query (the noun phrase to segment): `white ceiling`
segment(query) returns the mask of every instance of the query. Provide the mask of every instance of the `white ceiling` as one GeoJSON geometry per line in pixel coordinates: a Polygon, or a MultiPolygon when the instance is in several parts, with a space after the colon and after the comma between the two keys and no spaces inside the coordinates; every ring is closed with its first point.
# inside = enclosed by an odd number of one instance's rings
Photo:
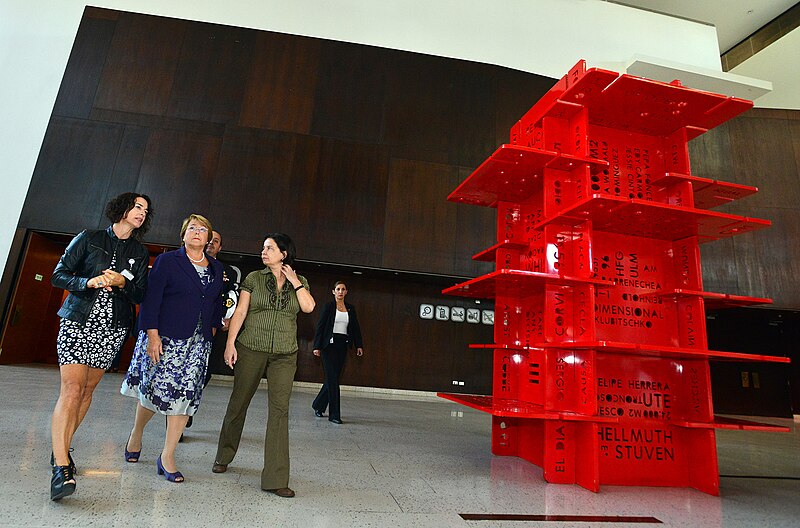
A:
{"type": "MultiPolygon", "coordinates": [[[[710,24],[716,27],[721,55],[794,5],[798,0],[608,0],[617,3],[710,24]]],[[[731,70],[732,73],[769,81],[773,84],[773,92],[755,100],[755,107],[800,109],[800,91],[797,87],[800,80],[800,67],[797,60],[800,55],[800,29],[796,29],[791,33],[781,38],[731,70]]]]}
{"type": "Polygon", "coordinates": [[[721,55],[794,5],[798,0],[618,0],[612,0],[616,3],[653,11],[709,24],[716,27],[721,55]]]}

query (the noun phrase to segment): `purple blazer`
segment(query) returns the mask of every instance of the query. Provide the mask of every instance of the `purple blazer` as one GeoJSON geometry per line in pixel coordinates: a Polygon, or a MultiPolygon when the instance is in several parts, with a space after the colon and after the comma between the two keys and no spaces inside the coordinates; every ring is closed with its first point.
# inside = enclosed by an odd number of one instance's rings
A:
{"type": "Polygon", "coordinates": [[[158,329],[159,335],[177,339],[187,339],[193,335],[199,318],[202,322],[204,338],[212,340],[212,327],[221,328],[222,312],[223,265],[214,258],[207,256],[214,279],[208,286],[204,287],[194,266],[189,261],[184,247],[159,255],[155,260],[148,278],[148,285],[140,309],[138,324],[139,330],[158,329]]]}

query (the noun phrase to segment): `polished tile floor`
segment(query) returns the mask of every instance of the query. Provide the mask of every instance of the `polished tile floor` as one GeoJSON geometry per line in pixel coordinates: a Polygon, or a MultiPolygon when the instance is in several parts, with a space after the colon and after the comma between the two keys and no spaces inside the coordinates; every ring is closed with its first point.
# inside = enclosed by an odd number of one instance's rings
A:
{"type": "Polygon", "coordinates": [[[57,503],[49,501],[49,420],[57,394],[58,372],[53,366],[0,366],[0,447],[3,459],[0,480],[0,526],[204,527],[251,526],[318,528],[343,527],[578,527],[643,526],[646,519],[670,527],[754,527],[763,528],[800,526],[800,426],[787,434],[719,431],[717,435],[721,478],[721,497],[712,497],[691,489],[604,487],[598,495],[576,486],[545,484],[540,469],[519,459],[495,457],[490,454],[490,416],[435,398],[403,400],[362,393],[344,393],[342,427],[314,417],[310,407],[315,390],[296,387],[292,400],[290,430],[293,499],[282,499],[258,489],[266,411],[266,391],[259,390],[251,407],[239,454],[225,474],[211,474],[217,436],[230,388],[223,382],[212,382],[185,442],[179,446],[178,462],[187,482],[177,485],[156,476],[155,461],[163,441],[163,423],[155,418],[146,431],[144,450],[139,464],[126,464],[121,453],[132,422],[134,402],[118,394],[122,374],[108,374],[98,388],[92,408],[74,443],[78,475],[77,493],[57,503]],[[465,520],[461,514],[534,516],[488,520],[465,520]],[[592,519],[587,516],[625,516],[624,520],[592,519]]]}

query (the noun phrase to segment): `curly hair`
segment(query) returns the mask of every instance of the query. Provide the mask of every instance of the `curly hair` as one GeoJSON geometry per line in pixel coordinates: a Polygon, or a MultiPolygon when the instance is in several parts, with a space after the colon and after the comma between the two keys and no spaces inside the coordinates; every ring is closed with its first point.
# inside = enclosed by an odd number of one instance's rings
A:
{"type": "Polygon", "coordinates": [[[106,217],[113,223],[119,222],[135,207],[137,198],[143,198],[148,203],[147,212],[144,221],[140,227],[133,230],[132,235],[136,240],[141,240],[150,228],[154,210],[150,197],[146,195],[132,192],[125,192],[111,199],[106,205],[105,212],[106,217]]]}

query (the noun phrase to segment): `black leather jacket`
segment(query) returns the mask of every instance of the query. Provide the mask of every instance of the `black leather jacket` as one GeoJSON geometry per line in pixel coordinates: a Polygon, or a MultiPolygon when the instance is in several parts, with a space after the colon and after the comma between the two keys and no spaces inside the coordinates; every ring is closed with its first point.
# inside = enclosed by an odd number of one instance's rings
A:
{"type": "Polygon", "coordinates": [[[113,308],[113,327],[131,329],[134,317],[134,305],[142,301],[147,284],[149,253],[143,245],[133,238],[122,240],[115,235],[111,226],[104,230],[86,230],[77,235],[69,244],[53,272],[51,283],[55,286],[70,292],[57,314],[61,317],[84,324],[99,293],[99,289],[87,288],[87,283],[90,278],[100,275],[104,269],[108,269],[115,250],[117,255],[114,270],[120,272],[127,270],[133,275],[133,279],[127,279],[123,288],[113,287],[111,293],[113,308]]]}

